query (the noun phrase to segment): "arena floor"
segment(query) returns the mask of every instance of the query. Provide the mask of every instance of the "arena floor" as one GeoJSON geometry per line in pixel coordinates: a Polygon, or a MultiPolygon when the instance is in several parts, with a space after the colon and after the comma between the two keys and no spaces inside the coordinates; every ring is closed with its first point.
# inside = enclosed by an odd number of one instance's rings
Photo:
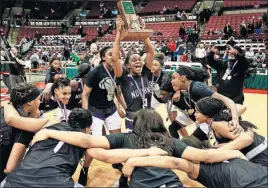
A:
{"type": "MultiPolygon", "coordinates": [[[[264,136],[267,137],[267,94],[254,94],[246,93],[245,96],[245,103],[244,103],[247,108],[246,112],[243,114],[242,118],[255,124],[259,129],[255,131],[264,136]]],[[[111,165],[95,160],[94,160],[89,170],[88,177],[88,182],[87,187],[110,187],[116,184],[120,174],[117,170],[113,169],[111,165]]],[[[186,173],[177,170],[173,171],[178,175],[180,179],[183,183],[185,187],[203,187],[201,184],[188,178],[186,173]]],[[[167,116],[165,105],[161,105],[157,110],[161,115],[166,123],[166,126],[168,126],[170,122],[166,122],[165,120],[167,116]]],[[[76,182],[80,172],[81,167],[79,165],[73,177],[76,182]]],[[[187,128],[189,134],[191,134],[194,129],[194,125],[187,128]]],[[[122,125],[124,123],[122,120],[122,125]]]]}

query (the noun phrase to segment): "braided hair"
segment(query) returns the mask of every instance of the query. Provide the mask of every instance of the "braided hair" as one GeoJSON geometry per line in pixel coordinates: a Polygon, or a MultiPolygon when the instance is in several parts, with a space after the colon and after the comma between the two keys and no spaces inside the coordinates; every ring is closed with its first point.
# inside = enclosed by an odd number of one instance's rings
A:
{"type": "Polygon", "coordinates": [[[51,88],[52,97],[53,96],[55,96],[55,94],[54,90],[59,88],[63,88],[69,86],[70,86],[70,79],[66,78],[60,78],[56,79],[51,88]]]}
{"type": "Polygon", "coordinates": [[[92,116],[89,110],[84,109],[80,108],[74,108],[70,114],[69,117],[68,122],[72,128],[77,129],[84,129],[90,127],[92,123],[92,116]]]}
{"type": "MultiPolygon", "coordinates": [[[[232,120],[232,117],[229,109],[224,109],[225,106],[222,101],[212,97],[206,97],[201,99],[196,102],[196,109],[201,113],[206,116],[210,118],[213,118],[214,121],[227,121],[227,122],[232,120]]],[[[250,128],[258,129],[257,128],[257,127],[251,123],[247,121],[240,121],[239,123],[244,130],[245,131],[246,131],[250,128]]]]}
{"type": "Polygon", "coordinates": [[[187,79],[190,80],[203,82],[205,81],[210,77],[208,72],[206,70],[199,68],[195,67],[191,67],[187,66],[179,65],[178,69],[176,71],[178,74],[186,76],[187,79]]]}
{"type": "Polygon", "coordinates": [[[27,82],[22,82],[24,83],[19,83],[14,86],[11,90],[10,99],[10,103],[11,101],[16,108],[18,105],[22,105],[33,100],[39,96],[40,94],[40,92],[36,86],[32,84],[27,82]]]}

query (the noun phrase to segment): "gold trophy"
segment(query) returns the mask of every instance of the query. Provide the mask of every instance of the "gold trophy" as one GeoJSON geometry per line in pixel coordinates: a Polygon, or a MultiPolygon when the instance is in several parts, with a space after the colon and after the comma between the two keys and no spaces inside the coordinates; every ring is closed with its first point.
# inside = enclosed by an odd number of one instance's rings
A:
{"type": "Polygon", "coordinates": [[[119,0],[118,0],[117,5],[119,12],[120,12],[120,16],[124,22],[124,24],[123,28],[127,30],[128,34],[127,35],[123,37],[122,35],[121,40],[125,39],[126,40],[144,40],[148,37],[153,33],[153,30],[151,29],[146,29],[142,28],[141,24],[136,14],[131,0],[125,0],[127,1],[119,0]]]}

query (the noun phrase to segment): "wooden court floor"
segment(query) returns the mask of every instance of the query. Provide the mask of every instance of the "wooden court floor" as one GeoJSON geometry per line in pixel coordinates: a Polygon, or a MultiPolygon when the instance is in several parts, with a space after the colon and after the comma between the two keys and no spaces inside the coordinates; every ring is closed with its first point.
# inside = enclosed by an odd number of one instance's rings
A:
{"type": "MultiPolygon", "coordinates": [[[[268,125],[267,120],[267,94],[245,94],[245,100],[244,104],[247,108],[246,112],[243,114],[242,118],[255,124],[258,128],[257,132],[267,138],[267,129],[268,125]]],[[[89,170],[88,177],[88,182],[87,187],[112,187],[119,178],[120,174],[117,170],[113,169],[111,165],[94,160],[89,170]]],[[[202,185],[197,182],[192,180],[187,177],[186,173],[177,170],[173,171],[178,175],[185,187],[202,187],[202,185]]],[[[167,114],[165,109],[165,105],[161,105],[156,111],[160,113],[166,123],[167,127],[170,123],[165,121],[167,114]]],[[[79,165],[73,177],[74,180],[77,181],[81,167],[79,165]]],[[[194,125],[187,128],[190,135],[194,129],[194,125]]],[[[122,123],[123,125],[123,120],[122,123]]]]}

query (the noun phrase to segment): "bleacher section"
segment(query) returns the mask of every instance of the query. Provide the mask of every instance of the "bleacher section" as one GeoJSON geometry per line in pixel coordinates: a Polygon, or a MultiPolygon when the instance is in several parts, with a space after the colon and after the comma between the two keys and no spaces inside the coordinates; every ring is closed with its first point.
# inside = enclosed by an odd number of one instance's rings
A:
{"type": "Polygon", "coordinates": [[[254,8],[254,6],[259,5],[259,7],[263,7],[267,5],[268,4],[268,0],[223,0],[223,6],[224,10],[232,9],[233,8],[237,9],[254,8]]]}
{"type": "Polygon", "coordinates": [[[27,37],[34,38],[36,33],[37,30],[40,34],[45,35],[58,35],[61,30],[61,28],[60,27],[48,28],[29,27],[21,27],[19,33],[17,41],[20,42],[23,37],[27,37]]]}
{"type": "Polygon", "coordinates": [[[152,13],[159,14],[163,9],[163,7],[167,7],[165,8],[168,9],[173,10],[177,4],[178,9],[180,10],[184,10],[185,12],[190,11],[193,7],[196,1],[197,0],[188,0],[190,1],[182,0],[167,0],[163,1],[159,0],[151,0],[142,10],[140,13],[152,13]]]}
{"type": "MultiPolygon", "coordinates": [[[[186,29],[189,26],[193,27],[194,26],[196,22],[194,21],[182,21],[180,22],[172,22],[154,23],[147,23],[146,26],[147,29],[153,29],[155,33],[156,32],[160,32],[164,35],[162,36],[151,36],[151,40],[168,40],[171,39],[169,38],[178,39],[179,35],[179,29],[183,22],[185,26],[186,29]]],[[[115,38],[115,32],[114,30],[113,35],[109,34],[104,36],[102,39],[104,41],[113,41],[115,38]]]]}
{"type": "MultiPolygon", "coordinates": [[[[211,29],[214,31],[219,30],[217,31],[223,30],[226,24],[229,23],[234,30],[235,28],[238,34],[240,30],[239,28],[242,21],[245,21],[246,23],[250,20],[252,20],[253,16],[255,16],[255,20],[258,20],[259,17],[262,17],[263,13],[247,13],[245,14],[234,14],[219,16],[211,16],[209,21],[206,26],[206,28],[203,35],[202,34],[202,39],[206,39],[211,40],[216,39],[220,36],[216,35],[207,35],[207,32],[211,29]]],[[[260,34],[259,37],[267,37],[267,34],[260,34]]]]}

